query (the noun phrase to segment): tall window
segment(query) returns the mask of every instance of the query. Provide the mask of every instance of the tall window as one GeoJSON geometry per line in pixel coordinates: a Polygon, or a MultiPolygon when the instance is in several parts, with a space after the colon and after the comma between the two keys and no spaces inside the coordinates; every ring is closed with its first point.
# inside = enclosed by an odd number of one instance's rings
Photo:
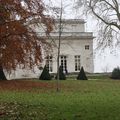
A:
{"type": "Polygon", "coordinates": [[[65,72],[66,74],[67,70],[67,56],[61,56],[61,66],[63,70],[63,72],[65,72]]]}
{"type": "Polygon", "coordinates": [[[85,50],[89,50],[89,45],[85,45],[85,50]]]}
{"type": "Polygon", "coordinates": [[[46,58],[46,66],[50,73],[51,72],[53,71],[53,57],[48,55],[46,58]]]}
{"type": "Polygon", "coordinates": [[[75,55],[75,71],[80,71],[80,55],[75,55]]]}

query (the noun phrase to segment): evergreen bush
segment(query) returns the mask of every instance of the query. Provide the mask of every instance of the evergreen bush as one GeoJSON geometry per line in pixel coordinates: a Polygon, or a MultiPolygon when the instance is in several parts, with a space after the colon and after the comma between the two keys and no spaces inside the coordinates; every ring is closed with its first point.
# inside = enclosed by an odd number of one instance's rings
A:
{"type": "Polygon", "coordinates": [[[88,80],[83,68],[82,66],[81,69],[77,77],[77,80],[88,80]]]}
{"type": "Polygon", "coordinates": [[[120,68],[118,67],[116,68],[114,68],[112,72],[111,77],[113,79],[120,79],[120,68]]]}
{"type": "Polygon", "coordinates": [[[7,80],[7,79],[3,71],[3,69],[1,65],[0,68],[0,80],[7,80]]]}
{"type": "MultiPolygon", "coordinates": [[[[62,66],[60,66],[59,69],[59,80],[66,80],[66,77],[63,71],[62,66]]],[[[57,73],[56,80],[58,75],[57,73]]]]}
{"type": "Polygon", "coordinates": [[[39,78],[39,80],[51,80],[51,75],[50,75],[48,70],[46,66],[46,64],[39,78]]]}

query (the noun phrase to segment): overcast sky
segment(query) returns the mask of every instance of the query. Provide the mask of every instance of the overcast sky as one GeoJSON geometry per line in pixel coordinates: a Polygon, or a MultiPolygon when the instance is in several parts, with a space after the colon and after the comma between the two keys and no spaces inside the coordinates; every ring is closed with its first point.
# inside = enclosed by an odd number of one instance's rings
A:
{"type": "MultiPolygon", "coordinates": [[[[118,66],[120,67],[120,49],[119,47],[115,49],[111,49],[113,50],[106,48],[103,52],[99,52],[99,50],[95,50],[96,44],[95,46],[96,39],[94,39],[94,54],[95,52],[94,57],[94,72],[106,72],[114,70],[112,69],[118,66]]],[[[87,17],[83,17],[81,12],[74,9],[73,8],[75,5],[74,1],[76,0],[62,0],[63,5],[64,9],[63,19],[64,18],[69,19],[73,18],[71,19],[85,19],[86,23],[85,25],[86,29],[86,32],[93,32],[94,36],[97,37],[96,34],[97,30],[96,25],[96,20],[94,19],[90,16],[86,18],[87,17]]],[[[61,3],[61,0],[45,0],[45,2],[46,2],[50,5],[60,7],[61,3]],[[51,3],[48,2],[52,1],[51,2],[51,3]]]]}

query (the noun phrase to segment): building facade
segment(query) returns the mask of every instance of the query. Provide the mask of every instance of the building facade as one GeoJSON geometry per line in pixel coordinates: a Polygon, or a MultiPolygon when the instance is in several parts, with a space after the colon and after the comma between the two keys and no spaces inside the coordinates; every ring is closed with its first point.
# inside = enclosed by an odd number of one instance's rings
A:
{"type": "MultiPolygon", "coordinates": [[[[93,53],[93,38],[94,40],[93,33],[91,32],[85,32],[85,21],[81,19],[70,19],[66,20],[62,20],[61,27],[61,32],[60,51],[60,57],[59,62],[62,67],[64,72],[71,73],[79,72],[81,67],[82,66],[83,66],[85,71],[89,73],[93,73],[94,72],[93,53]]],[[[46,40],[51,43],[51,49],[44,57],[44,61],[42,65],[43,67],[46,63],[46,65],[48,68],[50,73],[56,73],[57,71],[57,60],[58,52],[59,36],[59,32],[60,24],[59,20],[56,20],[55,23],[54,29],[50,34],[49,38],[46,40]]],[[[38,31],[40,31],[39,27],[38,29],[36,29],[40,35],[40,36],[44,34],[43,33],[38,31]]]]}
{"type": "MultiPolygon", "coordinates": [[[[60,57],[59,61],[61,66],[62,66],[64,72],[67,73],[75,73],[79,72],[81,67],[83,66],[85,71],[89,73],[93,73],[94,72],[93,53],[93,38],[94,40],[93,33],[91,32],[86,32],[85,29],[85,21],[81,19],[69,19],[67,20],[63,19],[61,25],[61,33],[60,52],[60,57]]],[[[58,51],[59,33],[60,24],[59,20],[55,20],[55,23],[53,31],[50,34],[46,39],[50,43],[51,47],[50,48],[47,52],[43,53],[43,63],[38,67],[43,68],[45,64],[49,70],[50,73],[56,73],[57,71],[57,61],[58,51]]],[[[38,78],[40,75],[40,71],[36,65],[34,72],[33,72],[30,70],[19,70],[10,76],[10,78],[38,78]]],[[[44,37],[45,37],[44,26],[42,27],[36,27],[34,28],[38,35],[44,37]]]]}

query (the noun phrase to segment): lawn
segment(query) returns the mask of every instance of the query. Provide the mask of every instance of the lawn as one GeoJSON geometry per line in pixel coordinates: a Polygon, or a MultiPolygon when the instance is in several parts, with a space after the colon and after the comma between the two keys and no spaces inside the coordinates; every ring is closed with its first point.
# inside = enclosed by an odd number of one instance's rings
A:
{"type": "Polygon", "coordinates": [[[120,80],[115,80],[105,79],[103,80],[90,80],[86,81],[70,80],[61,81],[59,82],[60,92],[56,92],[56,82],[55,80],[51,81],[23,80],[13,81],[1,81],[0,84],[0,120],[120,120],[120,80]]]}

